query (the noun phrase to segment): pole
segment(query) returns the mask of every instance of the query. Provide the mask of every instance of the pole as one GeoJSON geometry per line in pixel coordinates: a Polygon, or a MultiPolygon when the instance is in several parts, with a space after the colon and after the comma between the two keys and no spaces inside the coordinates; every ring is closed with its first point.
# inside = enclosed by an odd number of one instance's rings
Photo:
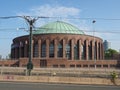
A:
{"type": "Polygon", "coordinates": [[[32,46],[33,48],[32,41],[32,31],[33,21],[32,20],[28,20],[28,22],[30,26],[29,30],[30,28],[29,39],[29,60],[27,65],[28,75],[29,77],[31,74],[31,70],[33,69],[32,56],[32,46]]]}
{"type": "Polygon", "coordinates": [[[32,56],[33,58],[32,52],[33,54],[33,48],[32,39],[33,37],[32,30],[33,32],[32,28],[33,30],[33,25],[35,22],[36,21],[40,18],[48,18],[46,17],[41,17],[33,18],[29,16],[23,16],[25,17],[21,17],[23,18],[27,21],[30,27],[29,28],[30,33],[29,34],[29,58],[27,66],[28,74],[26,75],[30,76],[31,74],[31,70],[33,69],[32,56]]]}
{"type": "Polygon", "coordinates": [[[31,74],[31,70],[33,69],[32,56],[33,49],[32,40],[33,35],[32,34],[33,21],[34,20],[30,20],[29,23],[30,27],[29,40],[29,59],[27,67],[28,71],[28,75],[30,76],[31,74]]]}
{"type": "MultiPolygon", "coordinates": [[[[94,26],[93,27],[93,36],[94,48],[94,60],[95,70],[96,68],[96,52],[95,39],[95,31],[94,26]]],[[[94,20],[92,21],[93,25],[95,25],[93,24],[97,21],[94,20]]]]}
{"type": "Polygon", "coordinates": [[[30,76],[31,75],[31,71],[33,68],[32,57],[34,56],[32,54],[33,50],[32,39],[33,37],[32,32],[33,24],[35,21],[36,20],[31,18],[27,16],[23,18],[28,22],[28,23],[30,27],[29,28],[29,32],[30,30],[29,35],[29,58],[27,66],[28,74],[26,75],[30,76]]]}

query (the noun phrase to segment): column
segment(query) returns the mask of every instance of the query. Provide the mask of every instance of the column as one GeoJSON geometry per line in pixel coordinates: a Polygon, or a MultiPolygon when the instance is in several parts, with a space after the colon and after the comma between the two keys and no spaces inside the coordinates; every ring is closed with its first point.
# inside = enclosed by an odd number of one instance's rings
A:
{"type": "Polygon", "coordinates": [[[65,39],[63,39],[63,57],[65,60],[66,56],[66,46],[65,39]]]}
{"type": "Polygon", "coordinates": [[[49,58],[49,40],[47,38],[46,43],[46,57],[49,58]]]}
{"type": "Polygon", "coordinates": [[[92,42],[92,60],[96,59],[95,58],[94,53],[95,48],[95,44],[93,40],[92,42]]]}
{"type": "Polygon", "coordinates": [[[57,40],[55,38],[54,43],[54,58],[57,58],[57,50],[58,52],[57,47],[57,40]]]}
{"type": "Polygon", "coordinates": [[[79,60],[81,60],[81,40],[79,40],[79,60]]]}
{"type": "Polygon", "coordinates": [[[99,60],[99,46],[97,41],[97,58],[95,59],[99,60]]]}
{"type": "Polygon", "coordinates": [[[21,41],[19,44],[19,58],[21,58],[21,41]]]}
{"type": "Polygon", "coordinates": [[[100,46],[100,54],[99,52],[100,56],[100,60],[102,60],[102,55],[101,54],[102,52],[101,43],[99,44],[100,46]]]}
{"type": "Polygon", "coordinates": [[[98,60],[100,60],[100,41],[98,44],[98,60]]]}
{"type": "Polygon", "coordinates": [[[27,43],[28,45],[27,41],[25,41],[24,46],[24,57],[27,57],[27,43]]]}
{"type": "Polygon", "coordinates": [[[74,39],[72,39],[71,42],[71,59],[74,60],[74,39]]]}
{"type": "Polygon", "coordinates": [[[86,40],[86,60],[88,60],[88,40],[86,40]]]}
{"type": "Polygon", "coordinates": [[[32,40],[32,51],[31,49],[32,54],[32,58],[33,58],[34,50],[33,46],[34,48],[34,40],[32,40]]]}
{"type": "Polygon", "coordinates": [[[41,58],[41,40],[39,38],[38,43],[38,57],[41,58]]]}

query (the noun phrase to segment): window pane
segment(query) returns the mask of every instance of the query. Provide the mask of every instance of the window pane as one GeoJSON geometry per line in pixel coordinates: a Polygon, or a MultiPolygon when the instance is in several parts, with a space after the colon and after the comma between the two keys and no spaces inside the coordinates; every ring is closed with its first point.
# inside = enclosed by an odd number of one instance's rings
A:
{"type": "Polygon", "coordinates": [[[88,47],[89,51],[88,52],[89,60],[92,60],[92,41],[91,41],[89,46],[88,47]]]}
{"type": "Polygon", "coordinates": [[[34,47],[34,55],[33,53],[34,57],[38,57],[38,44],[35,44],[34,47]]]}
{"type": "Polygon", "coordinates": [[[67,59],[70,59],[71,57],[71,51],[70,44],[69,42],[66,46],[66,55],[67,59]]]}
{"type": "Polygon", "coordinates": [[[59,43],[58,46],[58,52],[57,53],[58,57],[63,57],[63,47],[61,43],[59,43]]]}
{"type": "Polygon", "coordinates": [[[54,43],[52,43],[54,42],[50,43],[49,50],[49,57],[54,57],[54,43]]]}
{"type": "Polygon", "coordinates": [[[42,43],[41,48],[41,57],[46,57],[46,43],[42,43]]]}
{"type": "Polygon", "coordinates": [[[77,44],[75,45],[74,46],[74,59],[77,60],[79,59],[79,45],[77,44]]]}

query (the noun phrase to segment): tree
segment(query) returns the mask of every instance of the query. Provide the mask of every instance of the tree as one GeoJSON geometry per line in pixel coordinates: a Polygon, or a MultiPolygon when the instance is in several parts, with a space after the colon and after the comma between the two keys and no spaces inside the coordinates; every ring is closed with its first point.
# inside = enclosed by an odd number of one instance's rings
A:
{"type": "Polygon", "coordinates": [[[8,58],[11,59],[11,54],[8,54],[8,58]]]}
{"type": "Polygon", "coordinates": [[[105,59],[114,59],[114,56],[119,54],[116,50],[112,49],[107,49],[109,50],[105,51],[105,59]]]}

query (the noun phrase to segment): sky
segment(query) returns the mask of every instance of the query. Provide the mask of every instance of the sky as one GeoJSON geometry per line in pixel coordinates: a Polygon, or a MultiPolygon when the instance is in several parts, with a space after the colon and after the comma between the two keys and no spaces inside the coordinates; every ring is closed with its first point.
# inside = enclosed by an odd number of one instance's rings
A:
{"type": "MultiPolygon", "coordinates": [[[[116,49],[118,52],[120,49],[120,40],[119,42],[120,36],[120,0],[1,0],[0,5],[0,17],[13,16],[37,16],[54,17],[58,17],[56,18],[51,18],[47,19],[41,18],[38,20],[36,22],[34,26],[37,27],[39,27],[49,22],[51,22],[59,20],[67,22],[74,25],[85,32],[85,33],[89,35],[93,35],[93,31],[95,31],[95,33],[94,35],[103,39],[103,41],[106,40],[109,42],[110,42],[111,46],[112,49],[116,49]],[[92,23],[93,20],[97,21],[94,23],[92,23]]],[[[2,58],[6,58],[7,55],[11,53],[10,52],[12,41],[15,38],[24,35],[29,34],[29,32],[27,31],[29,27],[27,23],[24,19],[20,18],[12,18],[10,19],[0,19],[0,55],[2,55],[2,58]],[[21,28],[25,28],[25,30],[23,29],[19,29],[21,28]]]]}

